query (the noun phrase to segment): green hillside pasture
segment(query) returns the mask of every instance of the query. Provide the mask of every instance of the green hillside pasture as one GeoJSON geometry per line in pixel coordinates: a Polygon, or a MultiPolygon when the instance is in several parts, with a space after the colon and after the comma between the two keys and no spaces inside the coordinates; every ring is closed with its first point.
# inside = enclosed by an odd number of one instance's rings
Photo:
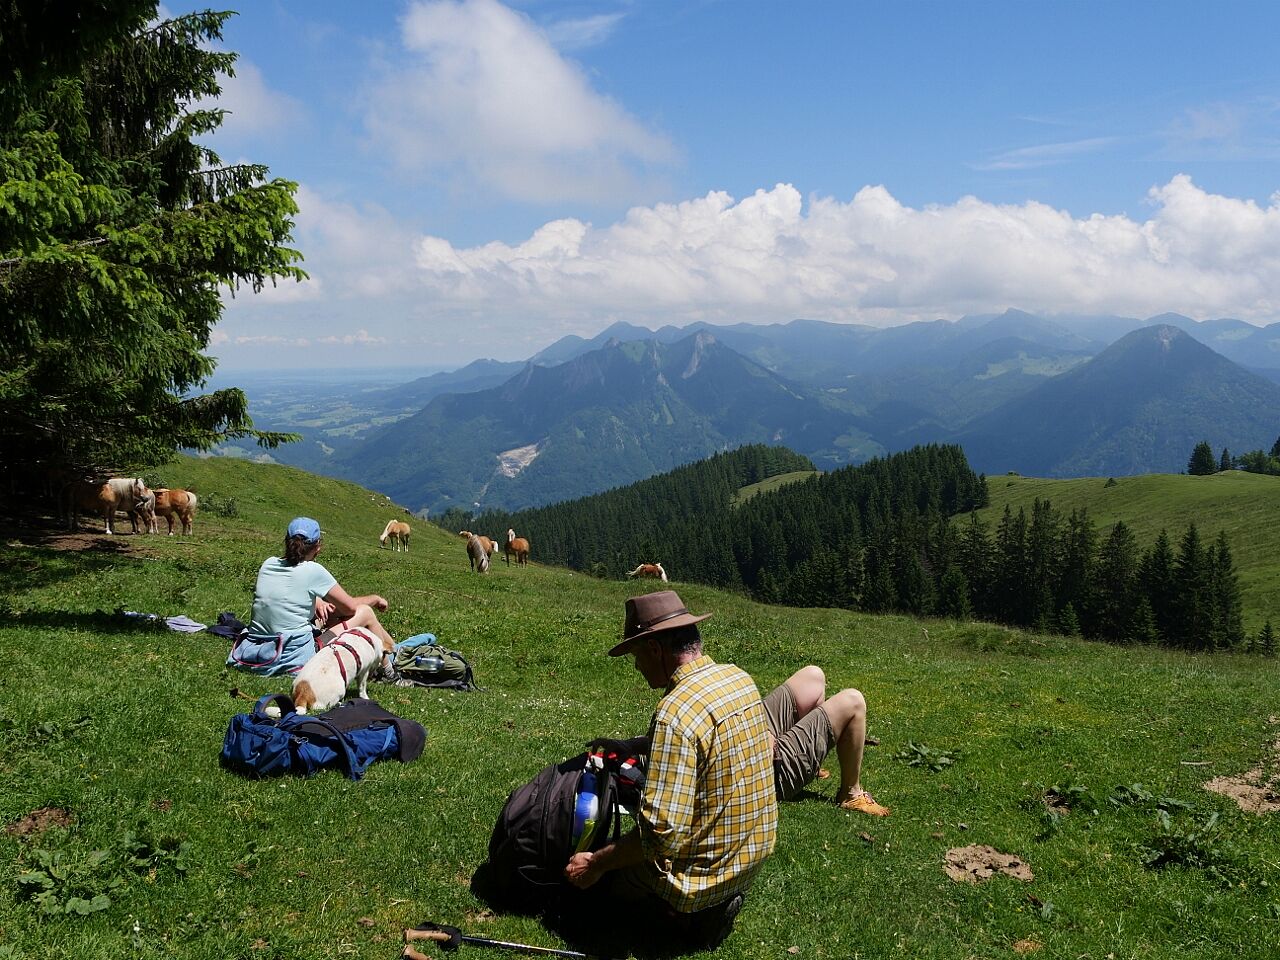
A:
{"type": "Polygon", "coordinates": [[[820,471],[795,471],[777,475],[743,487],[738,491],[733,500],[733,506],[741,504],[760,494],[769,492],[778,488],[807,479],[811,477],[820,475],[820,471]]]}
{"type": "Polygon", "coordinates": [[[994,530],[1007,504],[1014,512],[1023,507],[1029,515],[1035,499],[1046,499],[1065,516],[1074,509],[1087,508],[1102,541],[1119,519],[1130,525],[1143,551],[1151,546],[1162,528],[1167,530],[1176,556],[1178,543],[1189,522],[1195,522],[1206,545],[1225,529],[1240,580],[1245,630],[1254,635],[1268,619],[1280,629],[1280,553],[1275,548],[1280,539],[1280,478],[1234,470],[1208,476],[1156,474],[1116,478],[1110,487],[1107,478],[1041,479],[1010,475],[987,477],[991,505],[977,514],[994,530]]]}
{"type": "MultiPolygon", "coordinates": [[[[557,947],[565,942],[535,919],[492,913],[469,889],[503,799],[545,764],[576,752],[591,736],[642,732],[656,697],[627,662],[603,656],[619,633],[623,602],[638,584],[604,581],[535,563],[471,575],[459,539],[417,522],[409,555],[378,549],[375,538],[394,511],[368,491],[276,466],[190,459],[165,472],[169,483],[195,486],[210,503],[237,501],[238,517],[200,513],[192,538],[96,536],[78,542],[10,531],[0,556],[7,614],[0,621],[0,878],[0,956],[51,958],[284,958],[389,960],[400,955],[400,928],[426,920],[458,924],[476,935],[557,947]],[[430,730],[424,757],[412,764],[379,763],[357,784],[329,771],[310,780],[247,781],[220,769],[216,757],[229,718],[248,704],[227,697],[231,686],[256,696],[288,684],[224,671],[225,644],[211,635],[138,628],[98,611],[122,608],[212,620],[221,609],[247,614],[254,571],[295,513],[315,515],[326,528],[324,560],[352,592],[379,591],[393,604],[385,619],[397,637],[427,630],[471,657],[484,692],[466,694],[372,686],[375,698],[430,730]],[[41,914],[17,879],[41,871],[41,862],[58,861],[48,900],[105,905],[87,916],[41,914]],[[21,817],[55,807],[64,826],[29,827],[21,817]]],[[[1248,657],[1191,655],[1034,636],[987,626],[769,607],[696,585],[674,584],[694,612],[715,611],[703,629],[712,655],[744,666],[768,689],[807,661],[823,665],[833,688],[855,684],[867,694],[872,714],[864,782],[894,814],[876,821],[834,807],[835,777],[781,808],[780,839],[719,958],[737,958],[968,957],[1271,958],[1280,952],[1280,834],[1273,815],[1251,815],[1200,785],[1211,777],[1277,769],[1276,663],[1248,657]],[[984,843],[1027,861],[1035,881],[999,876],[978,885],[952,882],[942,870],[948,848],[984,843]],[[955,757],[936,772],[906,759],[955,757]],[[1134,786],[1121,805],[1108,802],[1118,785],[1134,786]],[[1166,867],[1143,866],[1161,848],[1166,867]]]]}

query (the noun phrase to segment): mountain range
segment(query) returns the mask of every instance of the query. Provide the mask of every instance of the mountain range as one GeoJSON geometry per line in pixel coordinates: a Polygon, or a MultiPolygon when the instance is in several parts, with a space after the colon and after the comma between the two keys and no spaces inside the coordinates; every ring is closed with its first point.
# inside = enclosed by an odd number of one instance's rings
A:
{"type": "Polygon", "coordinates": [[[251,410],[262,427],[302,431],[306,441],[276,451],[279,460],[372,486],[415,509],[517,509],[570,498],[625,484],[747,442],[783,443],[825,470],[929,442],[960,443],[975,470],[1057,476],[1183,471],[1192,447],[1202,439],[1237,452],[1270,447],[1280,429],[1280,324],[1262,328],[1228,319],[1200,323],[1174,314],[1138,321],[1115,317],[1047,318],[1012,310],[1003,314],[880,328],[805,320],[769,325],[611,326],[595,338],[565,337],[521,363],[484,360],[407,383],[332,396],[318,394],[271,405],[249,388],[251,410]]]}

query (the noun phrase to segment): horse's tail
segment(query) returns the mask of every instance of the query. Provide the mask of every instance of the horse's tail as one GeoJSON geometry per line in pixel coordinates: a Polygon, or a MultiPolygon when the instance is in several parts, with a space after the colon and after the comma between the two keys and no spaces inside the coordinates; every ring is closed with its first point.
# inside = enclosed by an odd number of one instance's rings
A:
{"type": "Polygon", "coordinates": [[[643,564],[639,564],[635,569],[625,574],[629,577],[636,577],[641,571],[643,567],[643,564]]]}
{"type": "Polygon", "coordinates": [[[188,510],[194,511],[198,505],[198,498],[195,492],[189,490],[187,491],[188,501],[188,510]]]}

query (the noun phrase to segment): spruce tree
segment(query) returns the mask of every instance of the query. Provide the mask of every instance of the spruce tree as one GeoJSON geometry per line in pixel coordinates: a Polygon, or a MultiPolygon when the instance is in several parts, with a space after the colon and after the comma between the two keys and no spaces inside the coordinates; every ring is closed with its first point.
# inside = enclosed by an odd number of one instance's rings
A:
{"type": "Polygon", "coordinates": [[[1272,657],[1276,655],[1277,649],[1277,641],[1272,626],[1271,621],[1267,620],[1260,632],[1257,641],[1257,648],[1259,652],[1266,656],[1272,657]]]}
{"type": "Polygon", "coordinates": [[[937,614],[942,617],[947,617],[959,620],[968,620],[972,618],[973,610],[970,598],[970,585],[962,569],[957,565],[951,565],[944,573],[939,584],[937,604],[937,614]]]}
{"type": "Polygon", "coordinates": [[[1279,436],[1275,442],[1274,442],[1269,454],[1272,458],[1280,460],[1280,438],[1279,436]]]}
{"type": "Polygon", "coordinates": [[[1068,602],[1059,613],[1057,620],[1057,632],[1067,636],[1080,636],[1080,625],[1073,605],[1068,602]]]}
{"type": "Polygon", "coordinates": [[[1150,607],[1157,642],[1166,645],[1174,645],[1178,632],[1176,628],[1177,614],[1175,604],[1177,593],[1174,570],[1174,557],[1167,531],[1162,529],[1151,549],[1145,553],[1139,567],[1139,580],[1142,594],[1150,607]]]}
{"type": "Polygon", "coordinates": [[[1174,569],[1176,588],[1175,616],[1173,622],[1172,645],[1194,650],[1211,648],[1213,642],[1212,569],[1196,525],[1192,521],[1183,536],[1174,569]]]}
{"type": "Polygon", "coordinates": [[[1007,504],[996,530],[992,577],[992,614],[997,620],[1022,626],[1031,626],[1026,614],[1032,605],[1027,596],[1029,590],[1027,560],[1027,523],[1024,511],[1021,507],[1015,516],[1007,504]]]}
{"type": "Polygon", "coordinates": [[[1031,520],[1027,533],[1027,590],[1024,596],[1025,609],[1022,615],[1024,622],[1033,625],[1042,632],[1050,632],[1056,610],[1055,597],[1060,584],[1063,564],[1062,545],[1060,541],[1060,517],[1048,501],[1037,498],[1033,503],[1031,520]]]}
{"type": "Polygon", "coordinates": [[[1237,576],[1225,531],[1221,531],[1209,555],[1211,591],[1212,633],[1213,646],[1222,650],[1243,646],[1244,636],[1241,595],[1237,576]]]}
{"type": "Polygon", "coordinates": [[[958,563],[969,587],[969,601],[974,614],[979,618],[995,618],[991,612],[990,591],[992,563],[991,545],[987,535],[987,529],[976,513],[972,513],[961,534],[957,549],[958,563]]]}
{"type": "Polygon", "coordinates": [[[1187,470],[1188,475],[1210,475],[1216,472],[1217,462],[1207,441],[1201,441],[1194,449],[1188,461],[1187,470]]]}
{"type": "MultiPolygon", "coordinates": [[[[1136,618],[1137,608],[1142,596],[1138,586],[1138,553],[1136,539],[1129,528],[1122,520],[1115,524],[1100,550],[1096,570],[1093,595],[1096,599],[1095,613],[1091,620],[1094,630],[1086,635],[1095,635],[1121,643],[1138,642],[1136,618]]],[[[1147,611],[1150,616],[1149,603],[1147,611]]]]}
{"type": "Polygon", "coordinates": [[[1231,456],[1228,449],[1224,447],[1220,455],[1218,470],[1221,472],[1231,471],[1233,465],[1231,456]]]}
{"type": "Polygon", "coordinates": [[[215,367],[206,350],[223,308],[223,291],[303,278],[297,252],[289,248],[296,184],[272,178],[261,164],[225,164],[201,142],[221,124],[224,112],[194,105],[216,96],[236,57],[217,48],[227,13],[201,12],[156,22],[157,3],[122,0],[112,4],[8,4],[0,14],[0,238],[0,350],[6,361],[0,383],[0,460],[16,474],[51,466],[72,472],[145,466],[165,461],[180,447],[207,449],[225,438],[250,435],[269,447],[290,436],[254,431],[243,392],[234,388],[200,393],[215,367]]]}

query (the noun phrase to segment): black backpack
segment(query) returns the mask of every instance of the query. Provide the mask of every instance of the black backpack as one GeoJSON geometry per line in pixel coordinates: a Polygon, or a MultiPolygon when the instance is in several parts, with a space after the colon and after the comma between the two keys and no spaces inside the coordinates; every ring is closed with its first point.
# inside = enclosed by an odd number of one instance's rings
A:
{"type": "Polygon", "coordinates": [[[620,837],[622,807],[633,810],[639,801],[640,786],[643,781],[643,761],[597,750],[545,767],[533,779],[510,794],[494,826],[489,843],[489,878],[494,893],[506,906],[542,909],[573,888],[564,879],[563,870],[576,850],[595,850],[620,837]],[[589,764],[595,777],[598,806],[594,829],[574,842],[575,814],[583,778],[589,764]]]}

